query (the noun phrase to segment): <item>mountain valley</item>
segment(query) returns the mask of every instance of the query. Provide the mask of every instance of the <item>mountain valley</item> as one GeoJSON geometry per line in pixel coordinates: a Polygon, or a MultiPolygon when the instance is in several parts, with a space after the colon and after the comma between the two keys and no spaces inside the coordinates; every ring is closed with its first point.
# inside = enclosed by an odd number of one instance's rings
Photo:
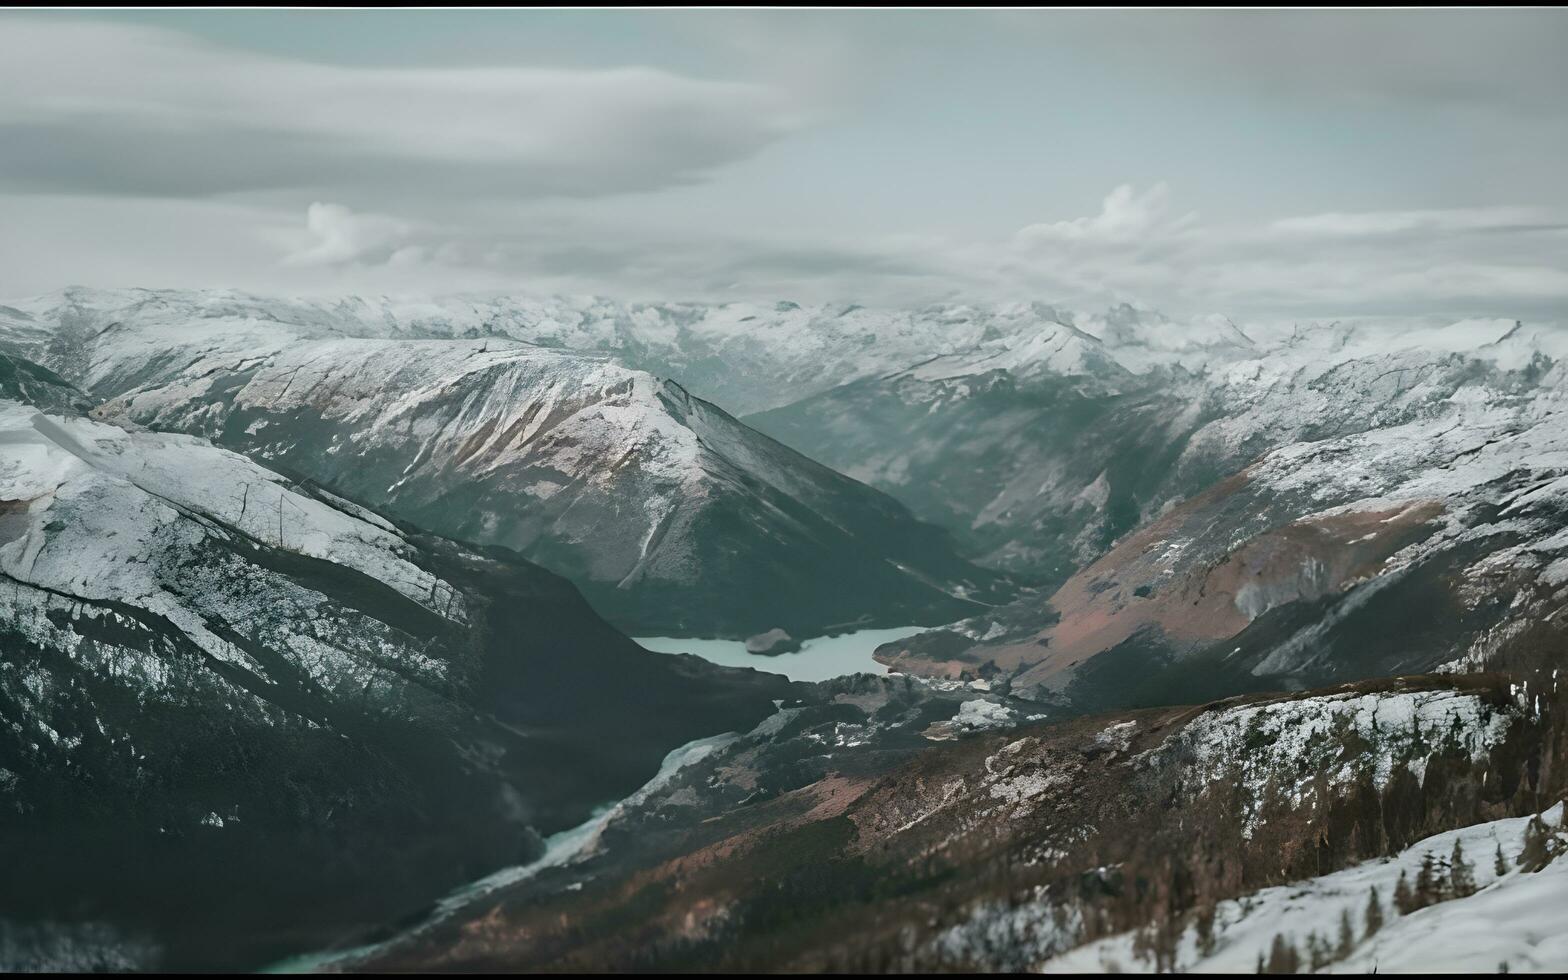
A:
{"type": "MultiPolygon", "coordinates": [[[[1310,963],[1361,969],[1390,955],[1370,931],[1327,949],[1351,885],[1391,889],[1380,866],[1490,835],[1505,863],[1430,909],[1386,910],[1388,936],[1417,933],[1428,918],[1557,887],[1518,868],[1528,851],[1560,852],[1565,708],[1557,676],[1568,613],[1568,380],[1554,329],[1505,321],[1348,323],[1293,329],[1212,319],[1181,324],[1129,307],[1089,316],[1039,306],[909,313],[725,307],[644,309],[548,300],[284,301],[222,293],[68,291],[0,309],[0,569],[8,579],[0,697],[0,800],[14,816],[0,942],[6,962],[104,968],[304,965],[325,970],[998,970],[1310,963]],[[897,637],[844,663],[789,681],[799,650],[850,649],[857,635],[897,637]],[[1290,882],[1303,884],[1315,931],[1287,930],[1274,911],[1290,882]],[[724,668],[690,655],[721,642],[752,651],[724,668]],[[239,880],[245,901],[212,901],[239,880]]],[[[1498,957],[1519,968],[1560,962],[1524,937],[1498,957]]]]}

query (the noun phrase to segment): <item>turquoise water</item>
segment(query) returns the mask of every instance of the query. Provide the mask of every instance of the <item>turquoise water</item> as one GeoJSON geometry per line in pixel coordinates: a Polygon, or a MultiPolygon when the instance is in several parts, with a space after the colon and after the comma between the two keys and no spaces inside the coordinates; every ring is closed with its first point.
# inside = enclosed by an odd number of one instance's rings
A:
{"type": "Polygon", "coordinates": [[[818,681],[856,673],[885,674],[888,668],[872,659],[872,653],[880,644],[908,637],[931,627],[908,626],[883,629],[872,629],[804,640],[801,651],[774,656],[761,656],[747,653],[743,641],[657,637],[633,638],[646,649],[663,653],[690,653],[717,664],[732,667],[746,667],[781,674],[798,681],[818,681]]]}

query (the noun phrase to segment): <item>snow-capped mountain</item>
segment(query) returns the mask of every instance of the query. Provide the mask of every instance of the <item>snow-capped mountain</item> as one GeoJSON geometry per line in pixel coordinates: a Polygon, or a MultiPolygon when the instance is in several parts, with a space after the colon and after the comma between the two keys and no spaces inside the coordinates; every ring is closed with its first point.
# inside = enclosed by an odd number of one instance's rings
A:
{"type": "Polygon", "coordinates": [[[1205,419],[1202,400],[1192,392],[1147,385],[1075,335],[1074,341],[1096,356],[1074,359],[1097,370],[1058,372],[1029,361],[1014,365],[983,350],[976,355],[954,355],[904,371],[847,385],[785,407],[746,417],[746,423],[907,504],[920,518],[951,528],[960,545],[980,562],[1059,582],[1140,521],[1140,496],[1162,476],[1189,433],[1205,419]]]}
{"type": "Polygon", "coordinates": [[[1011,594],[1004,579],[957,559],[941,530],[919,523],[899,504],[768,439],[678,386],[595,355],[535,347],[504,337],[480,340],[343,338],[356,322],[326,311],[313,320],[290,308],[265,318],[251,306],[172,307],[156,294],[131,308],[68,305],[35,313],[12,329],[15,345],[43,357],[100,401],[97,416],[202,435],[438,532],[473,542],[511,547],[575,581],[610,619],[642,635],[747,635],[778,627],[805,637],[843,626],[949,622],[1011,594]]]}
{"type": "Polygon", "coordinates": [[[1472,396],[1485,372],[1538,373],[1568,351],[1568,338],[1549,328],[1499,321],[1324,324],[1283,334],[1277,326],[1261,328],[1268,341],[1234,340],[1234,324],[1210,324],[1218,334],[1123,308],[1107,320],[1086,320],[1101,336],[1074,330],[1089,352],[1067,362],[1038,357],[999,362],[983,348],[936,359],[941,371],[910,370],[846,385],[746,419],[748,424],[905,502],[919,517],[951,528],[967,551],[989,565],[1029,572],[1057,584],[1135,527],[1280,445],[1393,424],[1442,410],[1444,400],[1464,386],[1472,396]],[[1144,352],[1156,349],[1167,359],[1153,364],[1144,352]]]}
{"type": "Polygon", "coordinates": [[[1111,356],[1138,372],[1158,363],[1202,363],[1251,351],[1251,341],[1221,317],[1178,323],[1153,312],[1121,307],[1101,313],[1076,313],[1037,303],[985,307],[958,305],[905,310],[793,304],[628,304],[593,298],[497,296],[286,298],[256,296],[229,290],[96,290],[77,287],[0,308],[0,319],[14,335],[46,343],[60,323],[75,324],[92,334],[118,323],[145,337],[201,337],[214,325],[230,331],[262,323],[308,337],[376,337],[396,339],[509,338],[538,346],[611,355],[619,364],[670,379],[736,415],[772,409],[854,381],[884,376],[947,355],[1027,370],[1046,368],[1070,374],[1096,370],[1111,356]]]}
{"type": "Polygon", "coordinates": [[[1272,328],[1264,327],[1262,344],[1226,316],[1215,314],[1195,317],[1183,322],[1176,321],[1159,312],[1122,304],[1099,314],[1080,315],[1075,319],[1079,326],[1099,340],[1124,368],[1140,373],[1159,367],[1176,366],[1200,371],[1213,364],[1254,357],[1267,347],[1272,328]]]}
{"type": "Polygon", "coordinates": [[[599,619],[567,582],[512,555],[480,552],[409,529],[196,438],[112,426],[58,410],[78,396],[66,389],[41,394],[48,372],[4,357],[0,377],[33,379],[0,402],[0,859],[6,870],[0,897],[6,952],[33,942],[91,947],[99,957],[130,956],[132,966],[255,965],[283,952],[335,940],[343,929],[408,913],[473,871],[526,857],[544,834],[579,821],[598,803],[636,788],[674,745],[769,715],[786,683],[645,652],[599,619]]]}
{"type": "Polygon", "coordinates": [[[1568,605],[1568,539],[1560,532],[1568,518],[1568,379],[1563,364],[1517,333],[1509,343],[1467,355],[1404,350],[1295,367],[1282,355],[1266,364],[1235,364],[1208,381],[1212,418],[1187,434],[1142,506],[1159,511],[1068,580],[1045,602],[1032,597],[957,630],[917,637],[878,655],[908,671],[1010,677],[1016,689],[1086,705],[1153,703],[1177,690],[1184,696],[1422,670],[1464,657],[1483,665],[1536,620],[1568,605]]]}

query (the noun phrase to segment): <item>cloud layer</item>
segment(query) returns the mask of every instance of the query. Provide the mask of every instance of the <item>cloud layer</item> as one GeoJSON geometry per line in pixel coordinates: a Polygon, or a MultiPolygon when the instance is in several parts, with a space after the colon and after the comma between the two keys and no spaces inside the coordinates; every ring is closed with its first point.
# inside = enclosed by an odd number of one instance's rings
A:
{"type": "Polygon", "coordinates": [[[691,78],[655,68],[565,69],[509,68],[368,68],[314,64],[219,48],[167,31],[113,24],[8,19],[0,36],[0,179],[11,188],[108,194],[188,196],[288,189],[317,192],[353,187],[363,200],[598,195],[650,190],[693,181],[709,170],[747,157],[802,125],[801,113],[781,94],[759,85],[691,78]]]}
{"type": "MultiPolygon", "coordinates": [[[[1556,163],[1567,150],[1568,15],[1520,11],[904,12],[714,11],[636,15],[599,12],[556,40],[524,12],[499,12],[487,23],[528,29],[529,53],[476,58],[323,60],[225,45],[187,33],[97,18],[0,15],[0,297],[86,284],[204,286],[311,292],[493,290],[595,292],[636,300],[783,298],[901,305],[939,301],[1132,302],[1173,311],[1322,316],[1371,312],[1568,317],[1568,196],[1556,163]]],[[[382,19],[354,21],[373,36],[382,19]]]]}

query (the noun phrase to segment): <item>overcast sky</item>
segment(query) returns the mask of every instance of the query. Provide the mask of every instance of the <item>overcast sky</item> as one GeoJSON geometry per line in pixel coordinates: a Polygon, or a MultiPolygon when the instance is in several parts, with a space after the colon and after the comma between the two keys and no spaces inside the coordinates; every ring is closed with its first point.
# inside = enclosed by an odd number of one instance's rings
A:
{"type": "Polygon", "coordinates": [[[1136,302],[1170,311],[1329,316],[1364,312],[1561,318],[1568,308],[1568,12],[1557,10],[1238,12],[372,11],[0,12],[0,296],[24,296],[69,285],[228,286],[271,293],[484,291],[599,293],[631,300],[779,299],[901,305],[940,301],[1136,302]]]}

